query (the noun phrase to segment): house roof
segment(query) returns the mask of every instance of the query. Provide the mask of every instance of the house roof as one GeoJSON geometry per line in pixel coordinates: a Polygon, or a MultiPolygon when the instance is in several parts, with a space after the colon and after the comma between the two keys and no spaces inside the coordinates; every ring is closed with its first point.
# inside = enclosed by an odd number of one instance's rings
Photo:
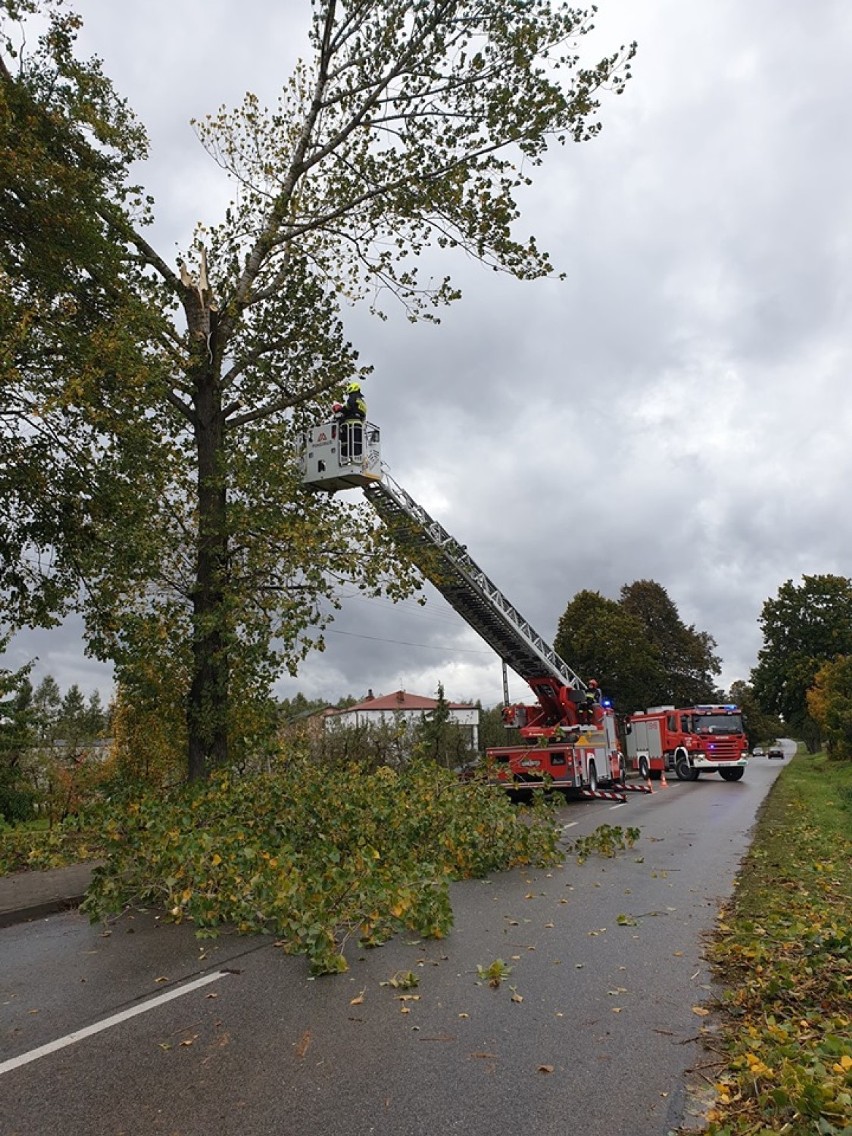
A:
{"type": "MultiPolygon", "coordinates": [[[[357,704],[344,709],[339,713],[349,713],[353,711],[425,711],[432,710],[439,704],[436,699],[409,693],[403,690],[399,690],[390,694],[377,697],[369,698],[357,704]]],[[[448,703],[449,709],[470,709],[474,705],[469,703],[448,703]]]]}

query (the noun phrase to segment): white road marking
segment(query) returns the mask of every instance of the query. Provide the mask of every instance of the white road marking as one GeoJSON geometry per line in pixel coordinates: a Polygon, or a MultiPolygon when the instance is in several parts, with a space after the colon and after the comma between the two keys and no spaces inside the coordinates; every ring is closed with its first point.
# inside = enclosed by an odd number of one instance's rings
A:
{"type": "Polygon", "coordinates": [[[609,811],[613,811],[626,806],[626,802],[621,802],[611,806],[610,807],[609,811]]]}
{"type": "Polygon", "coordinates": [[[563,825],[562,828],[563,831],[575,826],[580,822],[570,822],[563,825]]]}
{"type": "Polygon", "coordinates": [[[164,993],[130,1009],[126,1010],[79,1030],[75,1031],[35,1049],[0,1063],[0,1075],[8,1072],[66,1047],[170,1001],[225,977],[226,972],[222,971],[205,976],[178,988],[164,993]]]}

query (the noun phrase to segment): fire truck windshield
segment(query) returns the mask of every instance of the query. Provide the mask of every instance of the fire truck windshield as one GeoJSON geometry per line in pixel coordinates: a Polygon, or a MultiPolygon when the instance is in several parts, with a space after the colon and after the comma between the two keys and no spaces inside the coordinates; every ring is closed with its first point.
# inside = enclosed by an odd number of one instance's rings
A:
{"type": "Polygon", "coordinates": [[[693,721],[693,730],[700,733],[727,734],[737,734],[743,732],[742,716],[738,714],[695,714],[693,721]]]}

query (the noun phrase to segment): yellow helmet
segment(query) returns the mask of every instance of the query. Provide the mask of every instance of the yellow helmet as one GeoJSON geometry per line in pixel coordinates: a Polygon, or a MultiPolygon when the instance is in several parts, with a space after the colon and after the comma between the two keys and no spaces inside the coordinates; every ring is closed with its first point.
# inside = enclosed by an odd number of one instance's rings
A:
{"type": "Polygon", "coordinates": [[[347,393],[360,393],[361,387],[359,383],[355,381],[348,383],[348,384],[346,389],[347,393]]]}

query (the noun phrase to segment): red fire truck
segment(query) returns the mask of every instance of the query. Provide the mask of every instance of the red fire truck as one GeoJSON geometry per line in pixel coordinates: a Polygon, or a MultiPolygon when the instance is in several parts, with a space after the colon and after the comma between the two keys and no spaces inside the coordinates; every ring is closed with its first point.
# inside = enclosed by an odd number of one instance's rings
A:
{"type": "Polygon", "coordinates": [[[702,772],[718,772],[723,779],[733,781],[741,779],[747,763],[748,747],[741,710],[734,704],[713,705],[705,704],[684,708],[660,706],[630,715],[625,724],[627,754],[632,768],[638,772],[642,779],[659,778],[663,772],[673,771],[680,781],[695,781],[702,772]]]}
{"type": "MultiPolygon", "coordinates": [[[[390,477],[381,465],[379,429],[372,423],[363,423],[364,447],[344,445],[347,425],[329,422],[313,427],[306,437],[302,456],[303,482],[315,489],[331,492],[359,487],[388,528],[401,552],[410,558],[450,604],[530,687],[538,704],[504,706],[504,723],[514,744],[490,748],[487,755],[491,777],[513,795],[524,799],[535,786],[552,788],[573,796],[624,801],[626,791],[647,791],[647,785],[625,784],[625,766],[613,710],[604,702],[591,701],[584,682],[531,627],[457,541],[390,477]]],[[[504,670],[504,701],[509,702],[504,670]]]]}

